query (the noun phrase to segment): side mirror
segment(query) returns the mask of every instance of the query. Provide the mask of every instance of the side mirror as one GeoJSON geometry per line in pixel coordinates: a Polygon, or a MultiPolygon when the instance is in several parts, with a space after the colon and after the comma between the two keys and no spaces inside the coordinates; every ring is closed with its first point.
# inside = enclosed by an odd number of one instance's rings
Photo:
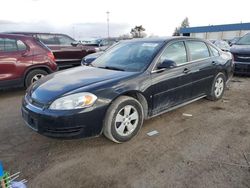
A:
{"type": "Polygon", "coordinates": [[[171,60],[167,60],[169,59],[165,60],[160,64],[156,67],[159,69],[168,69],[173,68],[177,66],[175,62],[171,60]]]}

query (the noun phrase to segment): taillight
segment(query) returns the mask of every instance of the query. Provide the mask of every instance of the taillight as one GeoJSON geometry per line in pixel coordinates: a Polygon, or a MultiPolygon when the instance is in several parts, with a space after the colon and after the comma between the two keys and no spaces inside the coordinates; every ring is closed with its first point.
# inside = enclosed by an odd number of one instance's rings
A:
{"type": "Polygon", "coordinates": [[[50,52],[47,54],[50,59],[54,62],[55,62],[55,57],[53,53],[51,52],[50,52]]]}

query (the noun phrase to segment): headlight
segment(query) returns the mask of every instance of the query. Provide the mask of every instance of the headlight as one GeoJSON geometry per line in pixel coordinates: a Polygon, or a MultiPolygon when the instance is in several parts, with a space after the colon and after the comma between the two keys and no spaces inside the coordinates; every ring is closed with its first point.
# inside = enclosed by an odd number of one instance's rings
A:
{"type": "Polygon", "coordinates": [[[86,92],[82,92],[84,93],[79,93],[70,95],[57,99],[50,105],[49,109],[56,110],[68,110],[84,108],[92,106],[97,99],[97,97],[93,94],[86,92]]]}

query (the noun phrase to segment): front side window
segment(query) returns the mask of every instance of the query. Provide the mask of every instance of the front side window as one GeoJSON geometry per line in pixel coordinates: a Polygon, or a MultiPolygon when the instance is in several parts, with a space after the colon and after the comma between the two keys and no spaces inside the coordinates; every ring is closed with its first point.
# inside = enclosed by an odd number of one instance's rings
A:
{"type": "Polygon", "coordinates": [[[187,41],[186,43],[188,48],[189,48],[190,55],[191,57],[191,61],[193,61],[206,58],[210,57],[209,51],[206,44],[204,42],[198,41],[187,41]]]}
{"type": "Polygon", "coordinates": [[[42,42],[47,45],[59,45],[59,42],[55,36],[56,35],[48,34],[41,34],[37,35],[38,39],[42,42]]]}
{"type": "Polygon", "coordinates": [[[70,45],[74,42],[76,41],[71,38],[67,36],[63,35],[57,35],[56,37],[60,44],[61,45],[70,45]]]}
{"type": "Polygon", "coordinates": [[[174,61],[177,65],[180,65],[187,62],[187,55],[185,46],[183,42],[177,42],[173,44],[172,44],[166,48],[160,58],[159,63],[161,63],[166,60],[170,60],[174,61]]]}

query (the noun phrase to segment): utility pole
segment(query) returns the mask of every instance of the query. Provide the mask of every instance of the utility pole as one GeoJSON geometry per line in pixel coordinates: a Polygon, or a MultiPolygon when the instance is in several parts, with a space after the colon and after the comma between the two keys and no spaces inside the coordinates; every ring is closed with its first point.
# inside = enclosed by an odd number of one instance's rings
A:
{"type": "Polygon", "coordinates": [[[108,11],[106,12],[107,16],[107,33],[108,39],[110,37],[109,34],[109,16],[110,12],[108,11]]]}

